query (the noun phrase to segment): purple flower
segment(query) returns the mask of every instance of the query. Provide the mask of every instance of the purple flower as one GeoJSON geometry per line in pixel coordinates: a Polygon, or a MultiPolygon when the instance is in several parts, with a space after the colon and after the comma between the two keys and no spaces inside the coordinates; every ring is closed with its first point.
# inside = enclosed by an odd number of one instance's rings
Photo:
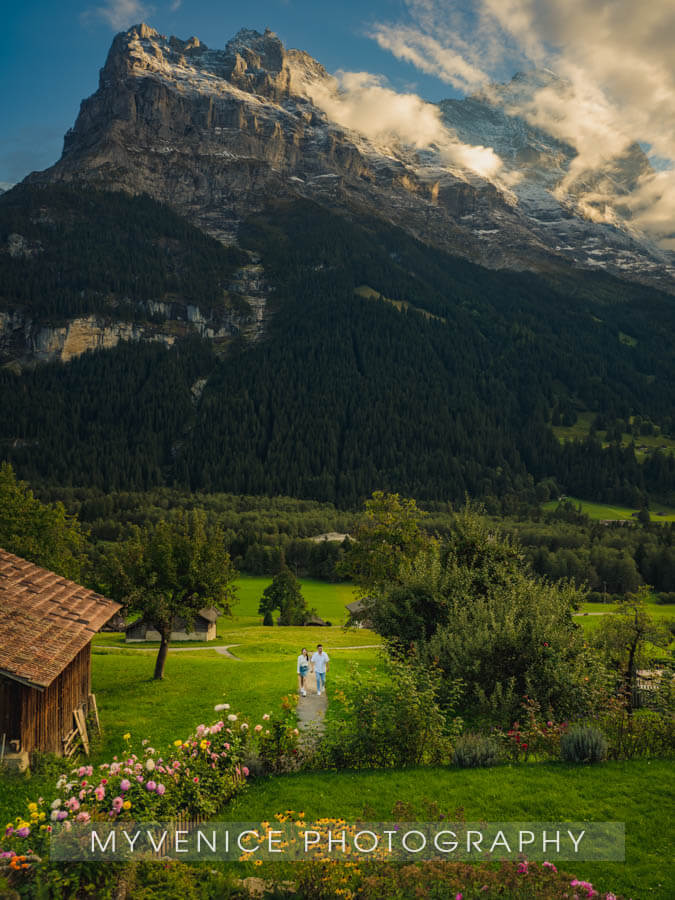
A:
{"type": "Polygon", "coordinates": [[[30,832],[30,827],[24,826],[15,831],[16,836],[23,838],[29,836],[30,832]]]}
{"type": "Polygon", "coordinates": [[[57,812],[57,816],[56,817],[58,821],[61,821],[67,818],[68,814],[68,812],[64,810],[61,810],[57,812]]]}
{"type": "Polygon", "coordinates": [[[156,788],[156,793],[160,795],[164,794],[166,789],[164,785],[161,783],[159,783],[156,788]]]}
{"type": "Polygon", "coordinates": [[[157,786],[155,782],[151,780],[149,780],[146,784],[146,789],[151,792],[155,790],[157,786]]]}
{"type": "Polygon", "coordinates": [[[127,779],[126,778],[121,781],[120,785],[120,789],[123,791],[127,791],[129,790],[131,786],[131,782],[127,779]]]}

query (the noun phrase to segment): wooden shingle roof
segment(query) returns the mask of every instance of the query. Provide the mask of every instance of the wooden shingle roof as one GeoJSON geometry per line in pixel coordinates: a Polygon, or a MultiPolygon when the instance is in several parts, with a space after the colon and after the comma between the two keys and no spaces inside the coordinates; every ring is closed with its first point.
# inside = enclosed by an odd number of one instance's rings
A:
{"type": "Polygon", "coordinates": [[[0,548],[0,675],[41,689],[49,686],[52,682],[90,641],[103,624],[120,609],[120,605],[48,570],[39,567],[0,548]]]}

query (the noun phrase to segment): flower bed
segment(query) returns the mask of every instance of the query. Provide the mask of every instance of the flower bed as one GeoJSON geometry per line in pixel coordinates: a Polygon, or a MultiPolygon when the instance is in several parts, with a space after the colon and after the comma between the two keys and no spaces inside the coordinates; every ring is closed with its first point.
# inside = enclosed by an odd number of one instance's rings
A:
{"type": "Polygon", "coordinates": [[[220,704],[214,709],[227,715],[211,725],[200,724],[189,738],[175,740],[168,752],[161,752],[144,739],[136,750],[130,733],[123,736],[128,746],[123,754],[96,766],[89,764],[76,766],[57,779],[53,798],[40,797],[28,804],[26,814],[7,824],[0,834],[0,865],[12,884],[30,877],[45,855],[54,823],[118,821],[173,821],[178,815],[197,822],[213,815],[245,786],[250,773],[244,760],[261,757],[265,766],[272,764],[271,749],[273,736],[282,729],[285,737],[283,747],[285,754],[297,751],[298,732],[289,723],[290,705],[284,707],[280,724],[267,713],[262,722],[254,725],[229,710],[229,704],[220,704]]]}

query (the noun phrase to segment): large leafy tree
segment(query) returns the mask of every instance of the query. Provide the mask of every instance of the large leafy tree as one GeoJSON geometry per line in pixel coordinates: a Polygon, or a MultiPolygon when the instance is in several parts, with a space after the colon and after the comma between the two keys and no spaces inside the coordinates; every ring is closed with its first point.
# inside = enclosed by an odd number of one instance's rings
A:
{"type": "Polygon", "coordinates": [[[44,504],[34,496],[28,484],[17,479],[10,463],[1,463],[0,468],[0,546],[7,550],[68,578],[76,580],[80,578],[86,543],[86,536],[76,517],[68,515],[62,503],[44,504]]]}
{"type": "Polygon", "coordinates": [[[568,715],[582,707],[593,670],[591,659],[580,629],[573,623],[572,611],[583,595],[568,581],[552,583],[536,576],[524,563],[519,547],[494,531],[479,512],[468,505],[456,518],[447,541],[424,540],[416,556],[403,551],[399,540],[395,557],[389,549],[377,555],[388,563],[388,580],[376,581],[368,603],[369,617],[395,653],[412,651],[416,664],[437,665],[443,673],[440,691],[443,699],[448,701],[458,681],[463,682],[465,702],[475,713],[492,714],[507,721],[517,710],[525,692],[546,708],[568,715]]]}
{"type": "Polygon", "coordinates": [[[403,564],[417,555],[428,540],[420,528],[420,523],[425,513],[418,508],[414,499],[402,498],[399,494],[376,491],[365,504],[365,513],[358,526],[341,569],[356,581],[360,596],[368,601],[382,593],[384,587],[398,582],[403,564]]]}
{"type": "Polygon", "coordinates": [[[259,613],[264,615],[279,610],[278,625],[303,625],[309,612],[298,581],[288,568],[284,567],[274,578],[271,584],[264,590],[259,606],[259,613]]]}
{"type": "Polygon", "coordinates": [[[204,606],[213,606],[225,614],[230,614],[236,588],[234,582],[238,574],[224,546],[224,537],[220,528],[206,529],[206,514],[200,510],[182,512],[174,519],[136,530],[132,537],[114,549],[107,560],[107,570],[110,583],[109,593],[122,602],[130,613],[140,613],[145,620],[154,624],[162,637],[155,667],[154,679],[162,679],[174,618],[177,614],[184,618],[188,629],[192,628],[196,614],[204,606]]]}

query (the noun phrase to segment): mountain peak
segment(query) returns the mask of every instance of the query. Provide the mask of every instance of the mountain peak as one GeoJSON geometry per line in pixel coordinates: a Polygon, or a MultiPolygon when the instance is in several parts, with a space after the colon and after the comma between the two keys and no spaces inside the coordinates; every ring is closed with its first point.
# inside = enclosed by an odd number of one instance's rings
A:
{"type": "Polygon", "coordinates": [[[272,73],[278,73],[282,70],[286,57],[286,52],[283,44],[277,35],[267,27],[263,35],[256,30],[243,28],[226,44],[225,51],[227,55],[238,55],[246,60],[251,67],[257,63],[257,68],[264,69],[272,73]]]}

